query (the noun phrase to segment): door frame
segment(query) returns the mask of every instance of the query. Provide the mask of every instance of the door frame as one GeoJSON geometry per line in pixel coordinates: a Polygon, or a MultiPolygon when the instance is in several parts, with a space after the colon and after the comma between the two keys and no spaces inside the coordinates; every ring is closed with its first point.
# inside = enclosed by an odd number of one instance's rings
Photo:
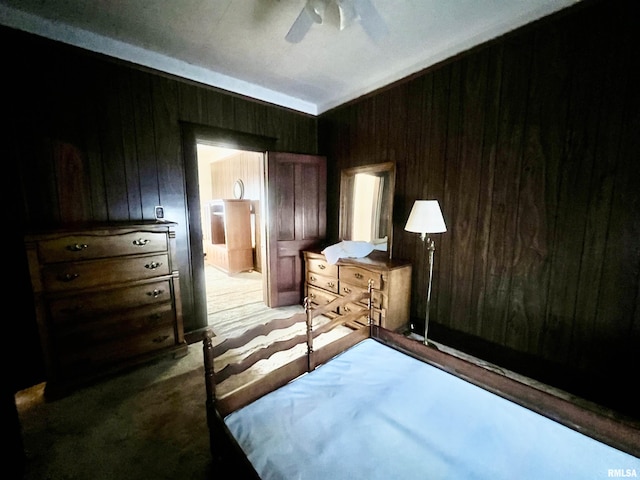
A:
{"type": "Polygon", "coordinates": [[[276,138],[250,134],[226,129],[185,122],[181,122],[183,150],[185,173],[185,187],[187,208],[189,261],[190,272],[193,283],[193,305],[195,332],[207,328],[206,284],[204,266],[204,251],[202,243],[203,236],[201,218],[201,205],[199,191],[198,160],[197,155],[197,143],[205,143],[226,148],[264,153],[270,150],[274,150],[277,143],[276,138]]]}

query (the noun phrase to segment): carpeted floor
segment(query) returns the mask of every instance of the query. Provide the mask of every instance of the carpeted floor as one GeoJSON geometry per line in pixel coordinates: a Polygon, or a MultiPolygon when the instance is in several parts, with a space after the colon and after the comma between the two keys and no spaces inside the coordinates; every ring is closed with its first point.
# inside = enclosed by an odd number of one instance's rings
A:
{"type": "Polygon", "coordinates": [[[211,466],[204,404],[205,395],[201,345],[194,344],[189,347],[189,354],[181,359],[166,358],[125,374],[79,390],[68,396],[52,402],[44,402],[43,395],[43,384],[16,393],[16,402],[21,423],[26,457],[26,480],[198,479],[211,478],[211,466]]]}

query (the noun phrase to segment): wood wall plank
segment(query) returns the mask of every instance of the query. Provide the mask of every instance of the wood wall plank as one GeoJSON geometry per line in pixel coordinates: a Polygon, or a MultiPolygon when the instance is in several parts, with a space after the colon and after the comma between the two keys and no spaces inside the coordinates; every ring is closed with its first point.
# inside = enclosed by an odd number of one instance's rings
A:
{"type": "Polygon", "coordinates": [[[480,173],[478,195],[478,215],[474,226],[477,230],[475,249],[472,291],[472,303],[469,314],[474,319],[473,324],[475,328],[474,335],[482,337],[485,330],[495,323],[491,317],[485,313],[485,307],[487,283],[490,274],[489,253],[492,232],[491,215],[494,206],[493,195],[494,184],[496,175],[496,140],[499,105],[500,77],[499,73],[501,56],[499,50],[491,47],[481,54],[484,59],[485,64],[480,66],[485,70],[486,80],[483,98],[483,110],[482,149],[478,152],[480,164],[480,173]]]}
{"type": "Polygon", "coordinates": [[[141,219],[155,219],[154,207],[161,204],[160,200],[157,153],[154,131],[152,89],[151,91],[152,78],[148,73],[129,70],[131,81],[131,106],[133,118],[133,128],[135,133],[136,149],[135,153],[137,160],[139,174],[137,178],[141,205],[141,219]]]}

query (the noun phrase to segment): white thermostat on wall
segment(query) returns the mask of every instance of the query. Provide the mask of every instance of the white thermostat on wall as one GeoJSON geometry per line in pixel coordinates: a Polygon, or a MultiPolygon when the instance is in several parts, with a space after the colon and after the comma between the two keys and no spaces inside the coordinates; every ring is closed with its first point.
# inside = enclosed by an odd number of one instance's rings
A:
{"type": "Polygon", "coordinates": [[[160,206],[156,206],[155,209],[155,219],[158,220],[164,220],[164,207],[160,206]]]}

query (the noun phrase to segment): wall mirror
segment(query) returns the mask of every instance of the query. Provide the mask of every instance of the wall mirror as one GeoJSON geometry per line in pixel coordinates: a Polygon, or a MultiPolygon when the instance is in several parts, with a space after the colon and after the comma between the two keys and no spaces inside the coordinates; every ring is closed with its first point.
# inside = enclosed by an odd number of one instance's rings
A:
{"type": "Polygon", "coordinates": [[[341,174],[340,195],[340,223],[339,227],[341,240],[366,241],[373,243],[377,250],[387,252],[388,257],[391,258],[393,224],[392,220],[395,179],[395,165],[392,161],[383,163],[351,168],[342,170],[341,174]]]}

